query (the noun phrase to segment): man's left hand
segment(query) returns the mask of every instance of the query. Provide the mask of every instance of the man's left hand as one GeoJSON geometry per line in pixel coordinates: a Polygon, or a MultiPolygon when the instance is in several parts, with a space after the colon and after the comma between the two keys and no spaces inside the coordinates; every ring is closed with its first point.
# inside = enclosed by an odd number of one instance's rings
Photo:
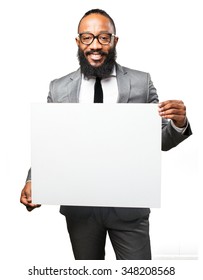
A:
{"type": "Polygon", "coordinates": [[[178,127],[184,127],[186,123],[186,108],[182,100],[169,100],[167,101],[166,101],[159,103],[159,115],[163,118],[169,119],[173,120],[174,124],[178,127]]]}

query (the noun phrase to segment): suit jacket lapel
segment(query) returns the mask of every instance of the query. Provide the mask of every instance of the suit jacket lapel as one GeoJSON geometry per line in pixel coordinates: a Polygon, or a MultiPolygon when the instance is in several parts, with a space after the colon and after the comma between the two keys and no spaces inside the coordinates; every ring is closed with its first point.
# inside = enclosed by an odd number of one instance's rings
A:
{"type": "Polygon", "coordinates": [[[72,103],[79,103],[79,95],[81,83],[81,76],[80,67],[75,73],[74,71],[70,77],[71,82],[68,85],[67,90],[69,97],[69,102],[72,103]]]}
{"type": "Polygon", "coordinates": [[[121,65],[117,64],[116,65],[117,70],[117,74],[118,92],[119,92],[118,103],[127,103],[130,95],[130,80],[127,74],[127,70],[126,72],[121,65]]]}

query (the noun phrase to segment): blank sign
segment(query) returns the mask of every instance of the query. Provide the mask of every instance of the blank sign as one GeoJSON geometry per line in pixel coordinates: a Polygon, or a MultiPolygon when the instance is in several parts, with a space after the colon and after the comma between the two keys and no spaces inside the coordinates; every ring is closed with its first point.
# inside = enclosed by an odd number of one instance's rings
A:
{"type": "Polygon", "coordinates": [[[43,204],[89,206],[132,207],[160,207],[161,167],[161,122],[156,104],[100,104],[54,103],[52,104],[32,104],[31,111],[31,144],[32,178],[32,192],[33,202],[43,204]]]}

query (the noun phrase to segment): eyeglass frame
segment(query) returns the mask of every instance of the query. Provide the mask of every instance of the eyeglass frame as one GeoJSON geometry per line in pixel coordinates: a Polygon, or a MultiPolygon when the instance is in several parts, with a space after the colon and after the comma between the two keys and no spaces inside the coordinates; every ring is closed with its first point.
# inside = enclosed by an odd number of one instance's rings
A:
{"type": "Polygon", "coordinates": [[[87,45],[91,45],[95,39],[96,38],[98,42],[102,45],[108,45],[111,41],[112,37],[116,37],[116,35],[112,33],[101,33],[95,36],[94,34],[87,32],[82,32],[84,33],[79,33],[78,36],[82,44],[87,45]],[[88,34],[93,36],[92,41],[89,43],[88,44],[83,42],[81,39],[81,36],[84,34],[88,34]],[[100,42],[99,37],[100,36],[104,34],[109,35],[110,35],[110,39],[109,42],[104,44],[100,42]]]}

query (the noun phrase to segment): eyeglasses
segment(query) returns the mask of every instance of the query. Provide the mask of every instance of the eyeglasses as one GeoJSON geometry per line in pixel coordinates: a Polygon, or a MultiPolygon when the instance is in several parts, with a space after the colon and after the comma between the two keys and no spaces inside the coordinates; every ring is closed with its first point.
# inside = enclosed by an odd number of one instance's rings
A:
{"type": "Polygon", "coordinates": [[[115,35],[110,33],[102,33],[96,36],[91,33],[80,33],[79,36],[80,39],[83,44],[88,45],[92,44],[93,40],[94,42],[95,37],[101,45],[107,45],[111,42],[111,38],[114,37],[115,37],[115,35]]]}

